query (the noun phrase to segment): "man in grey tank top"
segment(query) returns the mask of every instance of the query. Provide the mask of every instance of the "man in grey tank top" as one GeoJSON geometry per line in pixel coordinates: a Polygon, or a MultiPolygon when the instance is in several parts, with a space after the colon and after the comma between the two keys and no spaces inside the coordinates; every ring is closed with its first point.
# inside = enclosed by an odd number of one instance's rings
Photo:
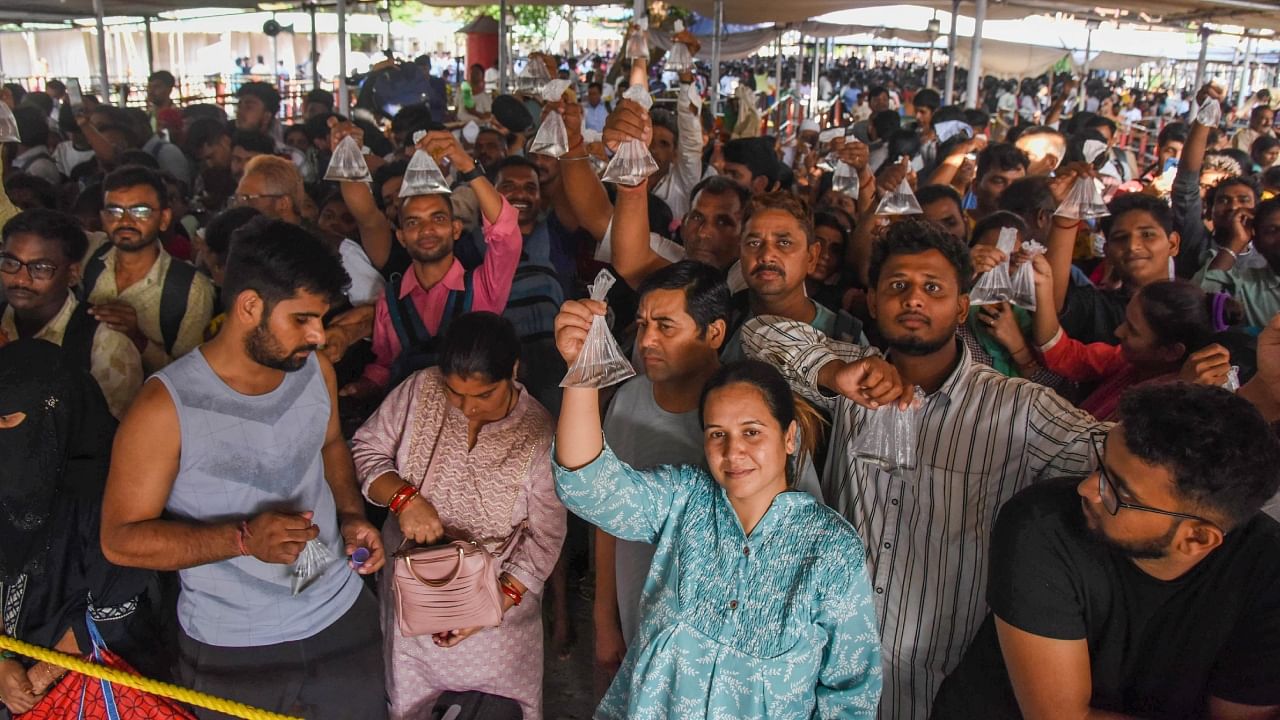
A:
{"type": "Polygon", "coordinates": [[[118,565],[178,571],[182,584],[178,602],[179,681],[198,690],[278,712],[315,718],[383,718],[386,714],[378,607],[359,576],[376,572],[385,562],[379,533],[365,518],[349,451],[339,429],[334,368],[314,352],[324,343],[323,317],[349,281],[338,257],[300,227],[260,218],[242,230],[229,252],[223,289],[228,317],[217,336],[156,374],[144,386],[119,428],[104,503],[101,540],[107,558],[118,565]],[[329,555],[301,584],[295,576],[295,562],[306,547],[329,555]],[[370,555],[358,568],[348,558],[360,547],[370,555]]]}

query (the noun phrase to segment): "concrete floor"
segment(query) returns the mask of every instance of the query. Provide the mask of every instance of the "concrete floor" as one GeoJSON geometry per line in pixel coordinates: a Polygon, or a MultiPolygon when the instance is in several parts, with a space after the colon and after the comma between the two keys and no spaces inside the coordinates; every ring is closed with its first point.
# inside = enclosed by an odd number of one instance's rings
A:
{"type": "Polygon", "coordinates": [[[577,638],[570,648],[569,658],[559,659],[552,649],[550,623],[547,623],[544,659],[544,720],[589,720],[597,704],[593,691],[593,658],[591,601],[584,598],[577,588],[571,586],[568,596],[570,604],[570,616],[577,638]]]}

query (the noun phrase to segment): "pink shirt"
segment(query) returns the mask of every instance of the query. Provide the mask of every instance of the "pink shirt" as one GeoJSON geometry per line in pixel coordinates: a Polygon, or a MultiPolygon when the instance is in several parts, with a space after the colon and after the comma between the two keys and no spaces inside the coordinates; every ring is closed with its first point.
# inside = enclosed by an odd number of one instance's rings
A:
{"type": "MultiPolygon", "coordinates": [[[[506,306],[515,272],[520,260],[523,243],[516,210],[504,199],[497,222],[492,223],[482,216],[483,232],[487,248],[484,261],[473,273],[472,311],[487,311],[501,314],[506,306]]],[[[438,332],[450,290],[464,290],[465,269],[456,258],[440,282],[428,288],[422,287],[411,267],[402,277],[398,290],[398,298],[409,297],[427,330],[434,336],[438,332]]],[[[375,358],[364,370],[363,377],[383,388],[390,382],[392,365],[402,349],[391,320],[384,293],[376,302],[372,347],[375,358]]]]}

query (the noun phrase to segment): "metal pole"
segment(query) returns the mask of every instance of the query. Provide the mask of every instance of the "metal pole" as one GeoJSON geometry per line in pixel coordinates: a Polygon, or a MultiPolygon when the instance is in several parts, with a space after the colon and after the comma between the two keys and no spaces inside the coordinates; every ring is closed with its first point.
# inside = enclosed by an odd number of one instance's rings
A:
{"type": "Polygon", "coordinates": [[[818,65],[823,63],[820,54],[822,54],[822,40],[817,37],[813,37],[813,72],[809,74],[809,118],[818,119],[818,65]]]}
{"type": "Polygon", "coordinates": [[[979,105],[978,98],[982,73],[981,59],[983,26],[987,10],[987,0],[976,0],[975,7],[975,23],[971,46],[971,55],[966,94],[966,107],[975,108],[979,105]]]}
{"type": "Polygon", "coordinates": [[[318,35],[316,25],[316,5],[313,1],[307,7],[310,17],[310,38],[311,50],[310,54],[312,78],[312,85],[313,89],[319,89],[320,85],[318,70],[318,62],[319,58],[318,47],[318,35]]]}
{"type": "Polygon", "coordinates": [[[577,57],[574,34],[576,14],[574,6],[568,6],[568,11],[566,19],[567,23],[567,35],[568,49],[566,55],[570,57],[577,57]]]}
{"type": "Polygon", "coordinates": [[[108,74],[106,43],[106,34],[104,22],[104,7],[103,0],[94,0],[93,7],[95,15],[98,43],[98,55],[100,75],[99,80],[102,104],[110,104],[110,86],[108,74]]]}
{"type": "Polygon", "coordinates": [[[714,26],[714,33],[712,41],[711,84],[711,107],[713,119],[718,115],[720,102],[720,71],[721,37],[723,33],[723,6],[724,0],[714,0],[713,22],[714,26]]]}
{"type": "MultiPolygon", "coordinates": [[[[936,33],[931,33],[927,62],[925,87],[929,88],[933,87],[935,70],[934,69],[934,47],[937,37],[936,33]]],[[[936,24],[936,9],[934,15],[934,20],[936,24]]]]}
{"type": "Polygon", "coordinates": [[[960,0],[952,0],[952,9],[950,19],[950,26],[948,38],[948,58],[945,79],[943,105],[951,104],[954,98],[957,39],[957,17],[959,10],[960,0]]]}
{"type": "Polygon", "coordinates": [[[345,17],[346,13],[346,0],[337,0],[337,34],[339,57],[338,100],[339,104],[339,114],[346,116],[350,113],[350,104],[349,91],[346,80],[347,72],[347,38],[345,17]]]}
{"type": "Polygon", "coordinates": [[[1082,83],[1087,84],[1088,80],[1090,60],[1091,50],[1091,42],[1093,30],[1093,27],[1088,27],[1087,30],[1086,50],[1082,72],[1082,83]]]}
{"type": "Polygon", "coordinates": [[[1193,96],[1203,84],[1206,70],[1208,39],[1212,33],[1208,28],[1202,26],[1199,32],[1201,40],[1201,44],[1197,61],[1192,92],[1193,96]]]}
{"type": "Polygon", "coordinates": [[[144,19],[144,26],[148,66],[148,75],[154,72],[155,68],[153,38],[151,26],[151,18],[147,15],[144,19]]]}
{"type": "Polygon", "coordinates": [[[1251,37],[1247,38],[1243,65],[1241,69],[1241,80],[1236,107],[1242,107],[1244,103],[1250,87],[1251,74],[1250,67],[1252,63],[1255,46],[1255,39],[1251,37]]]}
{"type": "Polygon", "coordinates": [[[385,8],[387,13],[386,26],[386,49],[388,53],[394,53],[394,41],[392,31],[391,0],[386,0],[385,8]]]}
{"type": "Polygon", "coordinates": [[[506,94],[508,87],[508,76],[509,64],[507,34],[507,0],[500,0],[499,5],[498,60],[499,84],[499,94],[506,94]]]}
{"type": "Polygon", "coordinates": [[[782,59],[783,48],[782,37],[783,33],[779,32],[776,43],[775,66],[775,73],[777,80],[775,102],[775,118],[774,123],[776,132],[780,132],[782,126],[783,116],[782,94],[783,86],[783,57],[782,59]]]}

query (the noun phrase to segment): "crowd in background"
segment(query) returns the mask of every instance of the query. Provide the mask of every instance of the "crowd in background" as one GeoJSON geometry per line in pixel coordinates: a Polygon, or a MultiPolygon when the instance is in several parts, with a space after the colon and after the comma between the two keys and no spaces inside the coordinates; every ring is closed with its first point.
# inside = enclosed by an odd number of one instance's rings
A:
{"type": "MultiPolygon", "coordinates": [[[[669,68],[659,51],[648,61],[530,57],[570,89],[548,100],[539,81],[499,94],[496,71],[475,65],[452,96],[419,65],[391,66],[348,114],[325,89],[305,96],[300,123],[285,125],[275,83],[240,83],[232,108],[176,101],[170,72],[150,76],[145,110],[71,99],[63,82],[0,89],[19,139],[4,145],[0,222],[0,632],[52,648],[86,653],[95,634],[144,673],[273,710],[319,718],[423,718],[452,702],[488,718],[560,716],[542,700],[544,618],[555,651],[591,637],[597,672],[591,683],[603,718],[1275,717],[1280,711],[1280,439],[1280,146],[1266,89],[1234,108],[1220,86],[1135,88],[1108,74],[984,80],[975,108],[925,85],[925,67],[843,61],[813,70],[802,62],[723,64],[720,113],[710,106],[707,67],[669,68]],[[459,538],[499,553],[490,586],[501,605],[501,622],[414,635],[398,587],[401,548],[459,538]],[[639,374],[610,389],[561,383],[595,345],[598,318],[639,374]],[[653,166],[633,183],[601,181],[631,142],[646,148],[653,166]],[[359,148],[369,176],[325,179],[347,138],[359,148]],[[574,628],[567,599],[575,586],[593,599],[592,628],[574,628]],[[563,143],[535,153],[546,122],[563,122],[563,143]],[[329,561],[299,581],[298,558],[314,551],[329,561]],[[588,289],[603,269],[618,279],[603,301],[588,289]],[[816,115],[776,101],[815,94],[816,115]]],[[[38,707],[63,671],[8,653],[0,659],[0,715],[38,707]]]]}

